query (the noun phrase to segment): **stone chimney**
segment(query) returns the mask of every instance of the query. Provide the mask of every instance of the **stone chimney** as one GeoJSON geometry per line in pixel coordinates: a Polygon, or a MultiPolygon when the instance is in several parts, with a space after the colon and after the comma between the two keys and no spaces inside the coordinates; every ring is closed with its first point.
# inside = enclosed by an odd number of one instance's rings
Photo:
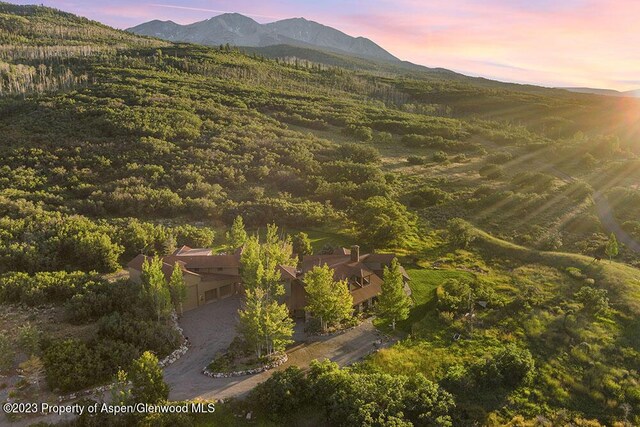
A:
{"type": "Polygon", "coordinates": [[[352,263],[353,262],[359,262],[360,258],[360,254],[359,247],[358,245],[353,245],[352,247],[351,245],[351,250],[350,255],[352,263]]]}

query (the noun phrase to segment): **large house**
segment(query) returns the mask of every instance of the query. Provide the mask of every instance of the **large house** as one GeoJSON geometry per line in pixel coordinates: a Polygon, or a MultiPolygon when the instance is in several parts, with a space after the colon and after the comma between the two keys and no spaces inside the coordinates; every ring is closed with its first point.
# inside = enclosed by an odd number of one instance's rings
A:
{"type": "MultiPolygon", "coordinates": [[[[304,309],[307,304],[304,288],[304,275],[315,266],[328,265],[334,272],[334,279],[338,281],[346,280],[353,299],[354,308],[359,311],[366,310],[374,304],[381,291],[384,266],[390,266],[395,254],[360,254],[359,246],[355,245],[350,248],[338,248],[330,254],[304,256],[295,281],[292,282],[290,295],[286,302],[294,317],[304,316],[304,309]]],[[[405,270],[401,268],[406,283],[409,278],[405,270]]],[[[409,290],[407,285],[404,290],[409,290]]]]}
{"type": "MultiPolygon", "coordinates": [[[[281,277],[285,290],[284,299],[293,317],[304,317],[307,298],[304,288],[304,275],[315,266],[327,265],[334,270],[334,279],[339,280],[346,280],[353,298],[353,302],[355,310],[364,310],[372,306],[381,291],[382,279],[384,267],[390,265],[395,255],[391,254],[361,254],[358,245],[350,249],[340,248],[329,254],[304,256],[299,267],[279,266],[281,277]]],[[[170,255],[163,257],[163,271],[168,280],[176,264],[181,268],[187,287],[187,296],[183,306],[184,311],[242,292],[241,278],[239,274],[241,249],[232,254],[214,255],[210,249],[194,249],[184,246],[170,255]]],[[[127,265],[132,280],[139,280],[145,255],[139,255],[127,265]]],[[[401,266],[406,285],[409,278],[405,270],[401,266]]]]}
{"type": "MultiPolygon", "coordinates": [[[[187,288],[187,295],[183,305],[183,311],[190,310],[207,303],[215,301],[236,294],[241,288],[241,279],[239,271],[240,265],[240,251],[229,255],[214,255],[210,249],[192,249],[187,246],[183,246],[170,255],[163,257],[163,271],[168,281],[176,263],[181,267],[187,288]]],[[[127,264],[131,280],[139,280],[143,263],[147,256],[139,255],[127,264]]]]}

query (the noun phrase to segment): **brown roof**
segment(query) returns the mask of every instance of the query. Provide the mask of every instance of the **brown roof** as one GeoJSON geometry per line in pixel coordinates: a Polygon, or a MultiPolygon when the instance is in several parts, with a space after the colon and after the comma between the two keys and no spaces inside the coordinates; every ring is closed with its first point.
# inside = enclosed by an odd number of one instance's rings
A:
{"type": "Polygon", "coordinates": [[[338,263],[340,264],[330,265],[328,266],[334,270],[334,277],[339,280],[352,278],[354,276],[359,278],[374,275],[376,274],[361,263],[338,263]]]}
{"type": "Polygon", "coordinates": [[[282,265],[279,265],[278,267],[281,274],[281,279],[288,280],[293,280],[297,278],[297,272],[295,267],[286,266],[282,265]]]}
{"type": "Polygon", "coordinates": [[[235,275],[224,274],[214,273],[198,273],[202,277],[202,281],[227,281],[231,280],[235,282],[239,282],[242,280],[240,275],[235,275]]]}
{"type": "MultiPolygon", "coordinates": [[[[353,305],[355,306],[380,294],[382,281],[378,276],[373,276],[377,279],[372,280],[371,283],[366,286],[355,289],[350,292],[353,299],[353,305]]],[[[307,304],[307,295],[304,289],[304,284],[297,282],[292,288],[292,292],[287,302],[288,307],[292,310],[297,309],[303,309],[307,304]]]]}
{"type": "MultiPolygon", "coordinates": [[[[151,257],[141,254],[139,254],[127,264],[128,267],[134,269],[138,271],[142,271],[142,266],[145,260],[151,260],[151,257]]],[[[162,264],[162,270],[164,274],[166,279],[169,280],[173,272],[174,266],[166,262],[166,257],[162,264]]],[[[185,269],[182,263],[178,263],[180,266],[184,274],[199,276],[198,274],[192,272],[185,269]]]]}
{"type": "Polygon", "coordinates": [[[196,255],[171,255],[164,258],[165,262],[172,263],[176,261],[183,261],[187,269],[196,268],[240,268],[240,260],[238,255],[212,255],[208,256],[196,255]]]}
{"type": "Polygon", "coordinates": [[[185,245],[173,252],[172,256],[208,256],[212,255],[212,250],[207,248],[198,248],[194,249],[185,245]]]}
{"type": "MultiPolygon", "coordinates": [[[[303,257],[302,264],[302,271],[307,272],[315,266],[326,264],[337,272],[346,277],[350,277],[354,275],[360,277],[364,277],[371,274],[377,274],[383,270],[384,266],[390,265],[392,260],[396,257],[394,254],[364,254],[360,256],[360,261],[356,262],[352,261],[350,255],[330,254],[332,255],[313,255],[303,257]]],[[[402,269],[404,275],[408,278],[404,269],[402,269]]]]}
{"type": "Polygon", "coordinates": [[[380,294],[381,292],[381,281],[378,283],[372,283],[366,286],[350,291],[353,298],[353,304],[356,305],[361,303],[367,300],[380,294]]]}

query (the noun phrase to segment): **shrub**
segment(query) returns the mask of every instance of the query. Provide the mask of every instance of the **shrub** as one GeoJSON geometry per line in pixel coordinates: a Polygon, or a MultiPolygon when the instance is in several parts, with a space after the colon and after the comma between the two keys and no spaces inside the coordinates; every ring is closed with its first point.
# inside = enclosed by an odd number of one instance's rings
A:
{"type": "Polygon", "coordinates": [[[513,155],[511,153],[507,152],[501,152],[493,154],[487,158],[487,163],[490,163],[488,164],[502,165],[512,160],[513,159],[513,155]]]}
{"type": "Polygon", "coordinates": [[[478,386],[485,387],[492,387],[496,386],[509,388],[513,388],[530,383],[535,373],[535,362],[530,352],[526,349],[520,348],[513,344],[509,344],[492,357],[483,362],[472,365],[469,370],[472,377],[478,386]]]}
{"type": "Polygon", "coordinates": [[[447,228],[449,239],[454,245],[460,248],[467,248],[472,241],[476,238],[475,230],[471,224],[459,218],[454,218],[448,221],[447,228]]]}
{"type": "Polygon", "coordinates": [[[345,160],[356,163],[369,164],[378,164],[381,160],[380,152],[375,148],[368,145],[352,143],[340,145],[337,149],[337,160],[345,160]]]}
{"type": "Polygon", "coordinates": [[[379,373],[363,373],[340,369],[332,362],[321,362],[313,361],[308,377],[313,402],[324,407],[327,419],[331,425],[343,426],[360,425],[371,425],[371,420],[376,420],[376,425],[432,425],[451,426],[450,412],[454,406],[453,398],[450,394],[442,390],[435,384],[427,380],[420,374],[410,377],[399,375],[395,376],[379,373]]]}
{"type": "Polygon", "coordinates": [[[6,371],[10,369],[13,365],[14,361],[15,353],[14,347],[9,338],[5,333],[0,333],[0,371],[6,371]]]}
{"type": "Polygon", "coordinates": [[[604,289],[600,289],[589,286],[582,286],[574,296],[576,300],[583,304],[583,309],[588,312],[597,313],[595,314],[606,312],[609,308],[608,292],[604,289]]]}
{"type": "Polygon", "coordinates": [[[343,131],[344,134],[351,136],[360,141],[365,141],[365,142],[373,140],[373,133],[371,128],[364,126],[359,126],[351,124],[346,127],[343,131]]]}
{"type": "Polygon", "coordinates": [[[31,276],[25,273],[6,273],[0,277],[0,302],[11,303],[23,303],[32,306],[55,303],[65,302],[77,294],[101,285],[104,281],[99,275],[95,274],[79,272],[60,272],[40,272],[31,276]]]}
{"type": "Polygon", "coordinates": [[[438,188],[430,187],[424,187],[420,189],[413,192],[410,199],[410,206],[420,208],[428,207],[440,204],[451,200],[450,194],[438,188]]]}
{"type": "Polygon", "coordinates": [[[121,315],[118,311],[100,319],[98,323],[98,335],[102,338],[107,338],[121,341],[131,344],[137,348],[143,350],[150,350],[161,356],[167,355],[177,347],[180,339],[179,335],[171,325],[148,320],[137,320],[128,315],[121,315]]]}
{"type": "Polygon", "coordinates": [[[302,406],[308,402],[309,396],[309,384],[304,374],[301,369],[295,366],[290,366],[286,370],[276,372],[268,379],[265,382],[261,383],[251,392],[250,397],[263,411],[271,416],[282,417],[293,413],[302,406]]]}
{"type": "Polygon", "coordinates": [[[40,349],[40,333],[37,328],[29,323],[23,325],[18,328],[18,342],[21,349],[24,352],[29,356],[38,354],[40,349]]]}
{"type": "Polygon", "coordinates": [[[505,173],[503,167],[496,165],[490,164],[484,166],[479,170],[479,174],[483,177],[495,180],[504,177],[505,173]]]}
{"type": "Polygon", "coordinates": [[[47,347],[44,352],[44,360],[47,381],[51,389],[66,392],[77,390],[90,386],[105,378],[100,376],[104,371],[101,360],[81,341],[74,339],[70,339],[62,341],[56,342],[47,347]]]}
{"type": "Polygon", "coordinates": [[[360,230],[360,237],[363,242],[372,246],[379,247],[390,245],[400,245],[404,243],[413,232],[416,222],[415,215],[407,211],[405,206],[393,200],[381,196],[377,196],[358,203],[352,210],[353,217],[360,230]]]}
{"type": "Polygon", "coordinates": [[[434,153],[432,158],[434,162],[442,163],[447,161],[448,159],[448,155],[443,151],[438,151],[434,153]]]}
{"type": "Polygon", "coordinates": [[[96,320],[103,316],[111,313],[115,311],[122,313],[134,313],[139,316],[144,316],[147,311],[140,299],[140,285],[126,280],[120,280],[113,282],[103,281],[75,295],[65,303],[65,316],[68,321],[74,323],[83,323],[96,320]]]}
{"type": "Polygon", "coordinates": [[[179,246],[186,245],[191,247],[202,248],[210,247],[213,245],[215,234],[213,230],[207,227],[197,227],[186,224],[175,229],[177,243],[179,246]]]}
{"type": "Polygon", "coordinates": [[[411,165],[421,165],[425,163],[425,161],[424,157],[415,155],[411,155],[407,157],[407,163],[411,165]]]}

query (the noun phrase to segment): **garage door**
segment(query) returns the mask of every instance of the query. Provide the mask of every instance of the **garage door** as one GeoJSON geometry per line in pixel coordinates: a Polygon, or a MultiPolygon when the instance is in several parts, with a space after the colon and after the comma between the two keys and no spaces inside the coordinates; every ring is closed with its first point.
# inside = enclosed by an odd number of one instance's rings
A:
{"type": "Polygon", "coordinates": [[[220,298],[222,298],[227,297],[232,295],[234,290],[234,285],[232,284],[228,284],[230,285],[226,285],[219,288],[220,294],[220,298]]]}
{"type": "Polygon", "coordinates": [[[207,302],[215,300],[217,296],[216,291],[216,289],[210,289],[212,290],[205,291],[204,295],[205,297],[205,301],[207,302]]]}

